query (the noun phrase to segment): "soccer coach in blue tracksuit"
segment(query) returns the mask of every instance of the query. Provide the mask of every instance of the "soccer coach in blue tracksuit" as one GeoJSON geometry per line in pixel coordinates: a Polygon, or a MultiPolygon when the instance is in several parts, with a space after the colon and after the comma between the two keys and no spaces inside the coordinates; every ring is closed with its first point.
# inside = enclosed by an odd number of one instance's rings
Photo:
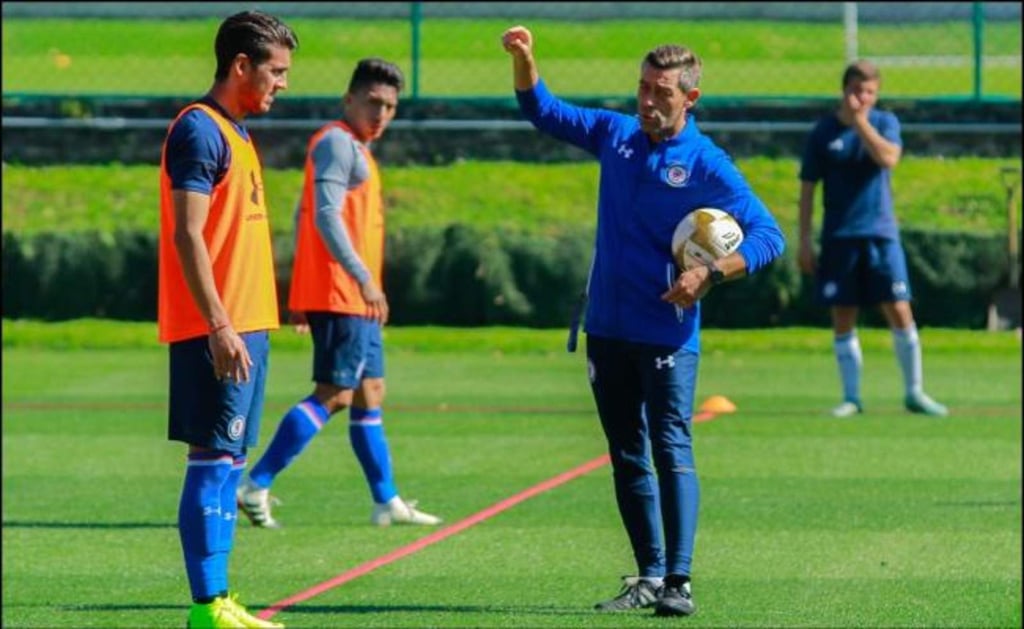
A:
{"type": "Polygon", "coordinates": [[[521,112],[537,129],[589,152],[601,163],[595,251],[587,289],[589,299],[585,317],[589,379],[611,457],[617,503],[638,567],[638,576],[626,578],[620,595],[596,605],[602,611],[654,606],[656,615],[689,615],[695,611],[689,583],[698,515],[699,489],[692,449],[691,422],[699,356],[700,298],[716,284],[753,273],[781,255],[785,240],[774,217],[756,196],[727,154],[701,133],[689,112],[699,97],[700,59],[686,47],[665,44],[647,53],[640,66],[637,115],[574,106],[553,96],[539,76],[533,56],[533,37],[528,29],[516,25],[502,34],[503,47],[513,56],[514,84],[521,112]],[[746,235],[738,250],[710,265],[677,272],[670,243],[676,224],[691,211],[704,207],[718,208],[734,216],[746,235]]]}

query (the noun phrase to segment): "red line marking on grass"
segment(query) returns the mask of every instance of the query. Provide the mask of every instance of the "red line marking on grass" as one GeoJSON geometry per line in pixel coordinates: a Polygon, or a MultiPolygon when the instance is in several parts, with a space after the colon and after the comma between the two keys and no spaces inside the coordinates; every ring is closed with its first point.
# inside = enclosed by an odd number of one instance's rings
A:
{"type": "MultiPolygon", "coordinates": [[[[522,491],[460,521],[375,559],[368,561],[337,576],[271,605],[256,614],[260,619],[269,619],[282,610],[307,600],[432,545],[490,518],[530,498],[559,486],[609,463],[609,455],[605,454],[522,491]]],[[[714,413],[702,412],[693,416],[693,421],[698,422],[708,421],[714,417],[714,413]]]]}
{"type": "Polygon", "coordinates": [[[306,600],[361,576],[456,534],[538,494],[556,487],[602,466],[609,462],[609,456],[606,454],[518,493],[460,521],[378,558],[366,562],[331,579],[274,604],[259,612],[257,616],[264,619],[268,619],[281,610],[306,600]]]}

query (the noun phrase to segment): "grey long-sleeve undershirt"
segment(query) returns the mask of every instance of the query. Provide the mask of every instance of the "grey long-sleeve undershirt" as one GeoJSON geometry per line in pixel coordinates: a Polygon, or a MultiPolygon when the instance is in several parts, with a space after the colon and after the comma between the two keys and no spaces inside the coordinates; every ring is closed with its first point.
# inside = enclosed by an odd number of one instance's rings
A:
{"type": "MultiPolygon", "coordinates": [[[[348,190],[357,187],[369,178],[369,166],[355,139],[345,131],[337,128],[327,131],[312,149],[311,154],[314,170],[314,224],[329,252],[346,271],[362,285],[370,278],[370,272],[353,247],[351,239],[342,220],[340,210],[348,190]]],[[[296,234],[301,203],[301,198],[295,212],[296,234]]]]}

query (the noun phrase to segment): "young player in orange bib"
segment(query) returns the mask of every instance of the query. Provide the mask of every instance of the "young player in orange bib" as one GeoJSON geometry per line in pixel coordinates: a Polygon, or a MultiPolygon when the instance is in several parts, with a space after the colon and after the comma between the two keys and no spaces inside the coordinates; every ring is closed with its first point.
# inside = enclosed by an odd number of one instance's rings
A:
{"type": "Polygon", "coordinates": [[[383,426],[384,368],[382,329],[389,316],[388,302],[382,288],[384,225],[380,176],[368,144],[382,136],[395,114],[404,77],[396,65],[374,57],[357,63],[344,98],[344,118],[327,124],[310,137],[305,168],[305,181],[298,211],[295,257],[288,308],[308,327],[313,339],[313,392],[285,413],[267,450],[238,489],[238,503],[254,525],[273,529],[280,525],[271,513],[270,487],[274,479],[302,452],[335,413],[349,408],[349,434],[351,445],[363,470],[373,501],[370,523],[380,526],[399,524],[437,525],[441,518],[421,511],[399,495],[393,475],[390,453],[383,426]]]}
{"type": "Polygon", "coordinates": [[[228,589],[228,559],[232,550],[237,512],[234,494],[246,463],[246,450],[256,444],[260,426],[269,347],[267,332],[280,326],[270,236],[261,165],[254,144],[242,122],[247,115],[268,113],[278,90],[286,89],[292,51],[298,44],[295,34],[275,17],[256,11],[235,14],[222,22],[215,40],[217,63],[214,85],[203,98],[186,106],[172,122],[163,147],[160,175],[160,212],[158,323],[160,341],[170,345],[169,439],[188,443],[186,471],[178,512],[178,529],[193,601],[187,627],[281,627],[249,614],[228,589]]]}

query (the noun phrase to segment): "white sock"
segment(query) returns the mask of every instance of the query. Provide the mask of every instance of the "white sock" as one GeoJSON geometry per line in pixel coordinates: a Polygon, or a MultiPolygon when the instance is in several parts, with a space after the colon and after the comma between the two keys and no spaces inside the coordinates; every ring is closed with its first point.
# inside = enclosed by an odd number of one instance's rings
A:
{"type": "Polygon", "coordinates": [[[912,324],[907,329],[892,329],[895,354],[903,374],[906,394],[912,395],[921,393],[923,389],[922,360],[920,343],[916,326],[912,324]]]}
{"type": "Polygon", "coordinates": [[[861,348],[856,331],[853,330],[847,334],[834,336],[834,350],[838,365],[842,384],[844,400],[860,404],[860,386],[861,372],[863,361],[861,348]]]}

